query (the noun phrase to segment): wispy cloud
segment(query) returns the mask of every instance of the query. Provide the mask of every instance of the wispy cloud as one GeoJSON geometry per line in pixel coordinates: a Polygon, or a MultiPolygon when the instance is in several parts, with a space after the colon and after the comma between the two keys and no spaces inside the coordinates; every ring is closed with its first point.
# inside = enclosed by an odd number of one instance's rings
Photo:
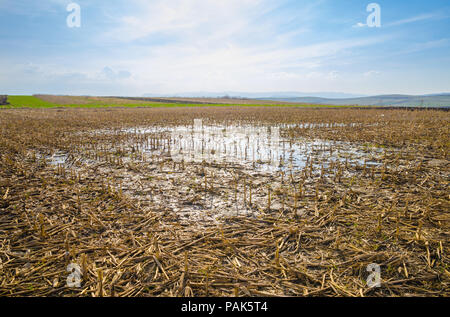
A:
{"type": "Polygon", "coordinates": [[[449,47],[450,45],[450,38],[445,38],[437,40],[436,40],[418,43],[414,43],[408,51],[409,52],[414,52],[432,49],[445,47],[449,47]]]}
{"type": "Polygon", "coordinates": [[[351,27],[355,28],[362,28],[367,26],[368,25],[360,22],[357,23],[351,27]]]}
{"type": "Polygon", "coordinates": [[[209,0],[173,0],[169,1],[161,0],[150,1],[138,0],[129,0],[136,10],[132,15],[118,17],[118,26],[109,32],[108,35],[127,42],[145,38],[152,35],[161,34],[172,36],[176,36],[179,40],[183,39],[188,40],[204,38],[205,42],[213,38],[219,40],[242,30],[248,30],[252,17],[257,17],[273,7],[267,0],[229,0],[225,1],[209,0]]]}
{"type": "Polygon", "coordinates": [[[406,24],[413,23],[421,21],[433,19],[442,16],[441,14],[431,13],[426,13],[428,14],[423,14],[408,18],[392,22],[386,24],[385,26],[398,26],[406,24]]]}
{"type": "Polygon", "coordinates": [[[0,10],[7,13],[12,14],[26,16],[41,16],[49,13],[64,12],[68,4],[74,1],[69,0],[57,0],[35,1],[29,1],[7,0],[0,0],[0,10]]]}
{"type": "Polygon", "coordinates": [[[380,74],[382,72],[374,70],[369,70],[371,71],[366,72],[363,74],[365,78],[366,77],[372,77],[380,74]]]}
{"type": "MultiPolygon", "coordinates": [[[[252,47],[238,46],[216,47],[203,50],[199,50],[194,47],[187,47],[183,44],[176,44],[168,46],[161,46],[148,50],[148,56],[130,59],[123,65],[144,82],[149,82],[155,79],[156,74],[158,79],[168,91],[174,85],[184,86],[191,85],[201,86],[207,90],[220,90],[222,86],[231,89],[239,89],[244,85],[250,89],[257,89],[257,85],[264,79],[267,86],[278,86],[277,80],[292,79],[292,85],[301,83],[301,79],[306,79],[305,74],[310,74],[312,69],[320,67],[326,69],[323,58],[328,57],[335,57],[353,48],[368,46],[383,42],[386,37],[379,37],[325,42],[291,48],[280,48],[274,47],[269,44],[260,44],[252,47]]],[[[331,70],[320,76],[321,80],[334,80],[339,76],[339,72],[331,70]]],[[[321,74],[317,70],[316,74],[321,74]]]]}
{"type": "MultiPolygon", "coordinates": [[[[139,10],[136,15],[121,17],[118,21],[118,26],[103,36],[107,38],[115,37],[129,46],[129,50],[124,50],[121,65],[132,72],[134,77],[139,81],[154,84],[158,81],[158,87],[163,87],[167,91],[176,89],[187,90],[201,87],[205,90],[238,89],[258,89],[258,85],[277,86],[289,80],[292,85],[303,85],[305,80],[314,78],[323,82],[336,80],[340,74],[329,67],[325,58],[338,56],[349,50],[374,45],[386,41],[386,36],[325,41],[316,40],[309,44],[291,40],[308,33],[309,25],[300,21],[294,28],[279,29],[284,21],[267,17],[283,5],[282,1],[277,4],[267,0],[230,0],[223,2],[212,0],[200,0],[148,1],[133,0],[139,10]],[[147,39],[161,37],[162,41],[152,41],[145,46],[147,39]]],[[[312,15],[317,5],[313,6],[305,5],[305,8],[283,14],[283,20],[295,21],[295,18],[312,15]]]]}
{"type": "MultiPolygon", "coordinates": [[[[387,23],[383,23],[383,27],[388,27],[401,26],[407,24],[414,23],[427,20],[437,19],[441,18],[445,18],[446,16],[441,13],[425,13],[427,14],[422,14],[415,16],[395,21],[387,23]]],[[[361,28],[368,27],[368,25],[364,23],[360,22],[358,22],[351,27],[356,28],[361,28]]]]}

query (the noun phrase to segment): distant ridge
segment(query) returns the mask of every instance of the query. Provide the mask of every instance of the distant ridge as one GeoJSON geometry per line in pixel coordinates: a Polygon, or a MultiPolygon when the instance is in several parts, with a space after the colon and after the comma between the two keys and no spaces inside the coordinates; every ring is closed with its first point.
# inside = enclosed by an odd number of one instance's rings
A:
{"type": "Polygon", "coordinates": [[[325,105],[335,105],[380,106],[409,107],[450,107],[450,93],[446,93],[415,95],[391,94],[371,96],[334,92],[321,92],[313,93],[291,92],[273,92],[259,93],[226,91],[224,92],[196,92],[169,94],[148,94],[142,95],[146,98],[223,98],[246,99],[294,103],[299,103],[325,105]]]}
{"type": "Polygon", "coordinates": [[[261,100],[268,100],[288,102],[335,105],[348,105],[371,106],[384,106],[407,107],[450,107],[450,93],[442,93],[444,94],[422,95],[417,96],[411,95],[383,95],[366,97],[352,98],[331,98],[309,97],[278,98],[261,98],[261,100]]]}
{"type": "Polygon", "coordinates": [[[226,91],[222,92],[190,92],[170,94],[144,94],[143,97],[149,97],[153,98],[157,97],[176,98],[220,98],[224,97],[237,98],[260,99],[287,98],[308,97],[312,96],[322,98],[352,98],[367,97],[367,95],[355,94],[344,93],[338,92],[318,92],[314,93],[294,92],[265,92],[261,93],[255,92],[243,92],[226,91]]]}

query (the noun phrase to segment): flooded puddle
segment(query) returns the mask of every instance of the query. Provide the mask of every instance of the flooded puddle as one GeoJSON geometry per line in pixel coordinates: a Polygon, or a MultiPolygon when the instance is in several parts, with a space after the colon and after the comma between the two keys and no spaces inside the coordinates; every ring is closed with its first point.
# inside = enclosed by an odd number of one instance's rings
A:
{"type": "MultiPolygon", "coordinates": [[[[203,226],[212,223],[217,223],[234,216],[257,217],[266,207],[269,187],[275,191],[270,208],[273,212],[282,212],[288,208],[293,208],[293,196],[300,179],[305,187],[305,193],[311,189],[319,178],[328,177],[331,182],[342,176],[356,176],[362,172],[381,165],[384,149],[358,144],[326,140],[290,137],[289,129],[298,126],[286,125],[270,126],[266,125],[220,124],[206,124],[201,120],[195,120],[192,125],[137,127],[129,129],[97,130],[88,136],[98,141],[77,150],[75,157],[62,151],[45,156],[47,161],[65,175],[61,168],[76,169],[77,173],[89,179],[99,177],[119,191],[135,200],[144,211],[150,209],[172,214],[181,223],[203,226]]],[[[302,128],[316,128],[321,125],[306,125],[302,128]]],[[[321,126],[331,128],[340,126],[331,124],[321,126]]]]}
{"type": "Polygon", "coordinates": [[[65,164],[68,159],[68,154],[63,152],[58,152],[50,156],[46,157],[47,162],[48,162],[52,165],[54,165],[65,164]]]}
{"type": "MultiPolygon", "coordinates": [[[[365,147],[343,142],[303,139],[292,139],[284,135],[284,131],[292,126],[214,125],[205,125],[200,119],[195,121],[192,126],[138,128],[128,129],[113,132],[138,135],[143,136],[136,142],[128,145],[134,150],[143,154],[142,158],[149,160],[156,157],[166,157],[177,163],[198,163],[234,165],[241,165],[254,170],[264,172],[284,171],[296,169],[302,169],[312,162],[313,166],[326,168],[337,162],[357,163],[361,165],[381,165],[376,161],[383,149],[365,147]]],[[[327,127],[333,127],[340,126],[340,124],[325,124],[319,125],[301,124],[302,128],[327,127]]]]}

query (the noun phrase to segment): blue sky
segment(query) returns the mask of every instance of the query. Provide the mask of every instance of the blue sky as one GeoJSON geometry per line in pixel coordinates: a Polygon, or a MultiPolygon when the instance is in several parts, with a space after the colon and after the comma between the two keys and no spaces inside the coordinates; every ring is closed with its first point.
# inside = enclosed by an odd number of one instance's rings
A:
{"type": "Polygon", "coordinates": [[[365,25],[368,15],[365,7],[373,1],[349,0],[160,0],[67,0],[0,0],[0,93],[15,94],[45,93],[81,95],[140,95],[148,93],[169,94],[200,91],[205,92],[239,91],[254,92],[288,91],[311,92],[341,92],[366,95],[398,93],[415,94],[450,92],[450,4],[448,0],[408,1],[377,0],[381,10],[381,28],[371,28],[365,25]],[[68,28],[66,21],[68,14],[66,7],[73,1],[81,6],[81,28],[68,28]]]}

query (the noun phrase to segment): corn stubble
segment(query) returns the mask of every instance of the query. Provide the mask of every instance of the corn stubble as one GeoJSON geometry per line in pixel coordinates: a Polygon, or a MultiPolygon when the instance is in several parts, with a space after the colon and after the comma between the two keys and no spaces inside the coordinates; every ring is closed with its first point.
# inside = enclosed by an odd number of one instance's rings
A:
{"type": "Polygon", "coordinates": [[[422,296],[449,296],[449,168],[449,112],[423,111],[337,109],[253,108],[225,108],[4,110],[0,112],[0,296],[422,296]],[[199,118],[212,123],[262,123],[270,125],[296,124],[282,129],[282,133],[292,144],[303,138],[349,142],[383,150],[378,165],[370,165],[328,159],[340,151],[339,146],[314,150],[302,169],[287,167],[280,172],[260,173],[239,165],[213,162],[173,162],[170,157],[156,154],[145,155],[142,144],[151,149],[164,149],[172,145],[165,132],[144,134],[132,130],[136,127],[190,125],[199,118]],[[382,283],[380,288],[368,288],[366,266],[371,263],[380,263],[382,283]],[[66,287],[67,266],[76,262],[81,268],[81,288],[66,287]],[[51,164],[55,153],[66,153],[64,163],[51,164]],[[211,218],[219,208],[230,210],[229,214],[220,218],[211,218]],[[116,133],[97,133],[111,129],[116,133]]]}

